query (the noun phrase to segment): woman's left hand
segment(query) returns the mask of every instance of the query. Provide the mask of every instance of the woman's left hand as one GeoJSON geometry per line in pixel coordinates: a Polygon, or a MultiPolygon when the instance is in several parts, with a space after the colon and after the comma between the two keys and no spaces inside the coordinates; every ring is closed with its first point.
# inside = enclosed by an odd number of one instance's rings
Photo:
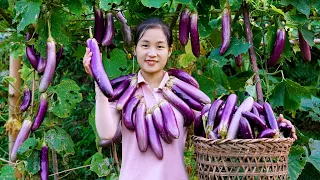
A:
{"type": "Polygon", "coordinates": [[[292,126],[292,128],[291,133],[292,133],[291,137],[295,140],[297,140],[297,136],[296,133],[295,128],[290,121],[284,118],[282,114],[280,114],[277,120],[279,122],[283,122],[287,124],[292,126]]]}

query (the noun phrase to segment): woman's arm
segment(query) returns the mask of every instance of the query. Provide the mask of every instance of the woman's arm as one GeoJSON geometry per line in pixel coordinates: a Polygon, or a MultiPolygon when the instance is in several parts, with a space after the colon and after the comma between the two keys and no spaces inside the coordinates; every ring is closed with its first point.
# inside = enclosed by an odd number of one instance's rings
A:
{"type": "MultiPolygon", "coordinates": [[[[115,134],[118,125],[120,120],[120,113],[116,110],[114,106],[111,105],[114,103],[109,103],[108,98],[104,96],[96,82],[95,83],[96,100],[95,119],[96,127],[98,134],[101,139],[112,139],[115,134]]],[[[92,76],[92,74],[90,66],[91,61],[92,53],[89,48],[86,48],[86,52],[83,59],[83,63],[86,73],[92,76]]]]}

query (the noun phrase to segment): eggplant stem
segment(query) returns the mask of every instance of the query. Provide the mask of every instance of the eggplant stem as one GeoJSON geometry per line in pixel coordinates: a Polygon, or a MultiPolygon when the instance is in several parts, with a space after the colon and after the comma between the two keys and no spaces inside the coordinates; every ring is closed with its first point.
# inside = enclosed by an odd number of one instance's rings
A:
{"type": "Polygon", "coordinates": [[[92,40],[93,36],[92,29],[91,28],[93,27],[89,26],[89,35],[92,40]]]}

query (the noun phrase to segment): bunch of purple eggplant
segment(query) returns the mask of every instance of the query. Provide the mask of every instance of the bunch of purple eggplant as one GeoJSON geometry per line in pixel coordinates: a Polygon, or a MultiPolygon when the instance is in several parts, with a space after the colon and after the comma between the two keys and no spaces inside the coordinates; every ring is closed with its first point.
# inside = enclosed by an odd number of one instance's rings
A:
{"type": "MultiPolygon", "coordinates": [[[[112,42],[115,32],[114,26],[113,13],[111,12],[106,12],[105,19],[104,18],[103,11],[97,7],[94,7],[94,15],[95,19],[94,32],[94,37],[97,41],[97,42],[103,46],[107,47],[113,45],[112,42]]],[[[124,16],[119,10],[115,15],[117,20],[119,21],[122,28],[121,30],[123,35],[123,39],[125,44],[130,45],[131,41],[131,29],[129,25],[128,27],[127,21],[124,16]]]]}
{"type": "Polygon", "coordinates": [[[198,28],[198,15],[196,12],[192,12],[192,14],[188,8],[185,8],[182,12],[180,16],[179,27],[179,39],[180,43],[184,46],[188,43],[189,35],[190,32],[190,37],[192,49],[194,56],[199,57],[200,55],[200,44],[198,28]]]}
{"type": "MultiPolygon", "coordinates": [[[[160,138],[166,143],[170,144],[175,139],[179,139],[180,133],[174,112],[174,108],[181,112],[184,118],[184,126],[186,127],[191,125],[195,118],[194,111],[200,111],[206,104],[210,104],[211,102],[210,98],[199,89],[199,84],[193,77],[183,70],[177,69],[170,69],[167,71],[171,78],[167,82],[165,87],[161,91],[165,99],[160,101],[160,102],[151,108],[147,108],[143,98],[138,95],[134,95],[138,88],[137,83],[137,77],[133,74],[122,76],[112,80],[110,82],[114,90],[113,96],[108,101],[115,101],[117,110],[122,110],[122,121],[124,125],[128,130],[135,131],[138,147],[141,152],[146,152],[149,145],[158,159],[163,159],[163,150],[160,138]]],[[[112,141],[117,141],[121,134],[116,135],[111,141],[101,141],[99,146],[106,146],[110,145],[112,141]]]]}
{"type": "Polygon", "coordinates": [[[211,104],[205,105],[201,112],[197,112],[194,127],[194,135],[205,137],[211,139],[238,139],[273,138],[285,137],[286,138],[291,136],[291,132],[292,126],[285,123],[278,123],[271,106],[267,101],[262,105],[254,101],[253,97],[248,97],[237,107],[236,105],[238,98],[235,94],[230,94],[225,101],[218,99],[211,104]]]}

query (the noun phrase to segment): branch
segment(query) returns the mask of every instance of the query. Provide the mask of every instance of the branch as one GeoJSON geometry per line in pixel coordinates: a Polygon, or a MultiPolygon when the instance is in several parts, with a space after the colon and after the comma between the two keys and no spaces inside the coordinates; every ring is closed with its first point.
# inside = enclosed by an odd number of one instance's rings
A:
{"type": "Polygon", "coordinates": [[[118,172],[120,172],[119,161],[117,155],[116,147],[115,143],[112,143],[113,155],[115,162],[118,172]]]}
{"type": "Polygon", "coordinates": [[[69,169],[59,172],[54,173],[49,175],[50,176],[55,176],[62,173],[72,171],[78,169],[85,168],[90,166],[92,165],[86,165],[84,166],[77,167],[75,168],[69,169]]]}
{"type": "Polygon", "coordinates": [[[59,178],[58,174],[59,174],[58,170],[57,155],[55,150],[53,148],[52,150],[52,154],[53,168],[55,173],[53,174],[54,176],[54,180],[58,180],[59,178]]]}
{"type": "Polygon", "coordinates": [[[255,80],[257,95],[258,101],[261,105],[264,102],[260,78],[259,76],[257,63],[256,60],[257,59],[256,56],[254,49],[253,42],[253,36],[250,23],[249,16],[248,7],[245,1],[243,1],[243,6],[242,4],[244,18],[246,35],[247,41],[248,41],[250,45],[249,50],[250,58],[254,74],[256,74],[255,75],[254,81],[255,80]]]}

